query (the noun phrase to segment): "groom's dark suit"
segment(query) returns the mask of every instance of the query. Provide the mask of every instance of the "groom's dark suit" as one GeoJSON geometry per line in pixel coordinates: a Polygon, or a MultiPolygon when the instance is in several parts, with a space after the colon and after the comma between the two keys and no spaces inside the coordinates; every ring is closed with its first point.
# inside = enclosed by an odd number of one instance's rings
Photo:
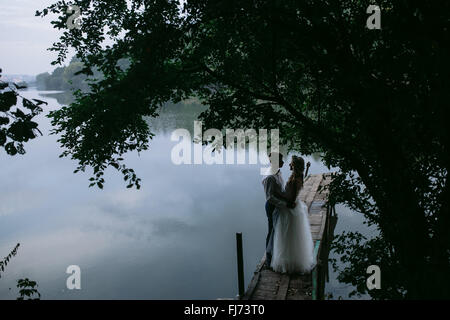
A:
{"type": "Polygon", "coordinates": [[[265,207],[266,213],[268,220],[268,233],[266,239],[266,266],[270,266],[271,260],[272,259],[273,245],[274,229],[276,225],[278,218],[278,212],[277,208],[284,207],[287,205],[286,201],[278,197],[276,194],[281,194],[282,192],[284,183],[281,174],[280,170],[278,170],[277,173],[269,175],[264,178],[262,182],[264,187],[266,198],[266,203],[265,207]]]}

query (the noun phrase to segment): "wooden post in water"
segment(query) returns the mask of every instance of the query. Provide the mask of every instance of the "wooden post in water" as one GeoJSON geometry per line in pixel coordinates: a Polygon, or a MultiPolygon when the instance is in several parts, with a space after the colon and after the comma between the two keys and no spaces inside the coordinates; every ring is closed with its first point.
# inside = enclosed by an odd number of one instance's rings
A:
{"type": "Polygon", "coordinates": [[[244,277],[243,256],[242,235],[242,233],[236,233],[237,254],[237,260],[238,278],[239,298],[243,297],[245,293],[244,284],[244,277]]]}
{"type": "Polygon", "coordinates": [[[306,168],[304,175],[304,178],[306,178],[308,174],[309,169],[311,164],[312,163],[308,162],[307,161],[306,168]]]}

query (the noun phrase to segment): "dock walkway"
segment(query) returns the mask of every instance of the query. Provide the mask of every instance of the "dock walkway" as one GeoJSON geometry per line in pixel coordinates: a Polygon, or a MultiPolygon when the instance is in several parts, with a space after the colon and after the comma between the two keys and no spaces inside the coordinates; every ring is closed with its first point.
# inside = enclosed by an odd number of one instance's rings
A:
{"type": "Polygon", "coordinates": [[[308,208],[309,218],[314,246],[314,252],[318,263],[311,273],[303,275],[290,275],[277,273],[263,268],[265,260],[265,253],[253,274],[254,275],[242,300],[304,300],[319,299],[323,295],[324,279],[328,273],[328,252],[328,244],[333,232],[336,221],[336,217],[333,213],[334,208],[330,208],[325,205],[328,194],[328,190],[322,190],[322,188],[331,182],[331,173],[325,174],[320,174],[310,175],[305,179],[304,186],[300,193],[301,200],[305,202],[308,208]]]}

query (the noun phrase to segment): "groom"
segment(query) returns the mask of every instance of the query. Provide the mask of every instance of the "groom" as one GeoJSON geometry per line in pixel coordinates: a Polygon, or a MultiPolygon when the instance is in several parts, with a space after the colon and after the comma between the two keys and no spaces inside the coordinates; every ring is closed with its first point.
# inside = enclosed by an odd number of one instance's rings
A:
{"type": "Polygon", "coordinates": [[[279,208],[283,207],[287,207],[291,208],[295,207],[295,203],[287,203],[287,201],[278,196],[282,193],[284,184],[280,170],[284,163],[282,154],[276,152],[272,152],[268,155],[271,163],[270,174],[265,177],[262,182],[266,197],[265,209],[268,220],[268,233],[266,239],[266,256],[265,267],[270,268],[273,250],[274,230],[279,214],[279,208]],[[278,159],[278,165],[277,162],[277,157],[278,159]]]}

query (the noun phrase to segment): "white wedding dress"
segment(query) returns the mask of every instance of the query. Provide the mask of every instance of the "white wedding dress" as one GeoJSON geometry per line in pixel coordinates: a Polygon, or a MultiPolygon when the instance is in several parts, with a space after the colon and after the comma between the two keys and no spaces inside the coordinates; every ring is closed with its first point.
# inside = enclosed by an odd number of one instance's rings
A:
{"type": "MultiPolygon", "coordinates": [[[[308,211],[305,203],[300,200],[299,196],[297,196],[295,208],[291,209],[287,208],[278,208],[279,214],[274,230],[274,236],[273,251],[271,265],[274,271],[284,273],[307,273],[311,271],[316,264],[316,260],[314,256],[314,250],[313,243],[308,216],[308,211]]],[[[292,191],[288,182],[286,186],[286,194],[292,191]]]]}

